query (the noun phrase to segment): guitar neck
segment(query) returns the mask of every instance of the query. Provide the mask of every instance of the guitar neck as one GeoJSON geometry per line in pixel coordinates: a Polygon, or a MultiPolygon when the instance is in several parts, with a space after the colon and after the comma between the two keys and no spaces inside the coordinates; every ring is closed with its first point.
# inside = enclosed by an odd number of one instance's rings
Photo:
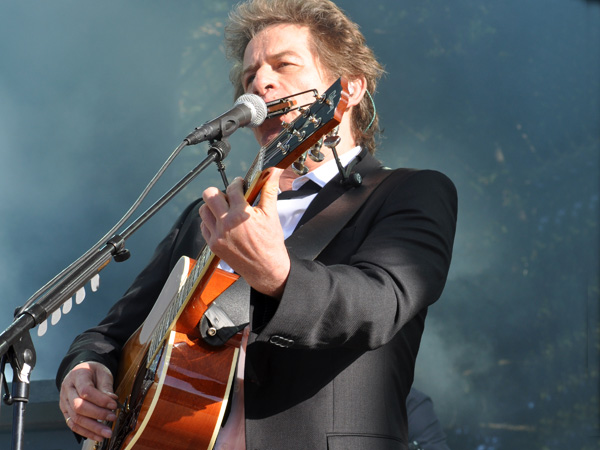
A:
{"type": "MultiPolygon", "coordinates": [[[[280,134],[269,143],[260,149],[244,179],[246,188],[244,196],[251,205],[255,202],[272,168],[287,168],[340,123],[347,106],[349,94],[346,80],[340,77],[326,92],[316,98],[315,102],[308,108],[300,110],[300,115],[283,129],[280,134]]],[[[218,265],[220,259],[205,245],[176,299],[169,307],[169,311],[165,315],[153,335],[149,353],[150,361],[161,346],[168,331],[174,326],[192,295],[198,288],[202,281],[210,277],[218,265]]]]}

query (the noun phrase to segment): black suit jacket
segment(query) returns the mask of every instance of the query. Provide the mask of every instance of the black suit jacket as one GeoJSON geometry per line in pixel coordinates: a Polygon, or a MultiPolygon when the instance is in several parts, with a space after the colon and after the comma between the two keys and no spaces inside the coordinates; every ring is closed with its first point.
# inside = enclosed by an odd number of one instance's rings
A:
{"type": "MultiPolygon", "coordinates": [[[[291,270],[282,299],[278,302],[255,291],[251,292],[251,333],[247,351],[245,381],[246,433],[247,449],[324,449],[335,450],[370,449],[404,449],[407,445],[406,399],[412,383],[414,366],[428,306],[438,299],[444,286],[450,262],[455,229],[457,202],[455,189],[450,180],[439,172],[398,170],[387,177],[341,231],[315,260],[301,260],[291,253],[291,270]]],[[[172,267],[181,255],[197,256],[202,246],[196,202],[187,208],[158,247],[150,263],[100,324],[77,337],[59,368],[58,383],[75,364],[86,360],[100,361],[116,372],[121,347],[148,313],[172,267]]],[[[336,177],[322,189],[307,210],[296,232],[302,232],[302,226],[347,190],[336,177]]],[[[382,168],[372,156],[365,155],[355,170],[366,176],[382,168]]]]}

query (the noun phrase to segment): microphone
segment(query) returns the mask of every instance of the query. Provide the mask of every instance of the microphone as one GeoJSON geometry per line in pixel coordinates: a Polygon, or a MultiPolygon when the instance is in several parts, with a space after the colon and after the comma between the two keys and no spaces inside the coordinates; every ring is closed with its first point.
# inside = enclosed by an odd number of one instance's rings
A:
{"type": "Polygon", "coordinates": [[[244,94],[238,98],[230,110],[198,127],[184,139],[190,145],[194,145],[204,141],[228,137],[240,127],[248,126],[252,128],[261,125],[264,121],[267,115],[267,108],[266,104],[262,98],[253,94],[244,94]]]}

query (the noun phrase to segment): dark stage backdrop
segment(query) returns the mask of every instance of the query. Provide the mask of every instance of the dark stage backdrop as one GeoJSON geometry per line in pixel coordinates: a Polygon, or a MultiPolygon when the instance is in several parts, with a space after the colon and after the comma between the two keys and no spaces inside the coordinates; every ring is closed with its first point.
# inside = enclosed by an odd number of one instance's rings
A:
{"type": "MultiPolygon", "coordinates": [[[[460,212],[453,265],[443,298],[431,308],[414,384],[432,397],[453,449],[598,449],[599,264],[600,76],[600,3],[581,0],[377,0],[339,0],[339,4],[357,21],[388,72],[375,97],[384,132],[378,156],[388,165],[438,169],[449,175],[459,188],[460,212]]],[[[233,2],[220,0],[140,1],[25,0],[0,3],[0,284],[1,330],[10,324],[13,309],[99,239],[121,217],[168,155],[193,128],[230,107],[233,100],[227,77],[228,66],[221,43],[225,16],[233,2]]],[[[210,169],[127,242],[133,256],[127,263],[111,263],[102,273],[101,288],[34,342],[39,356],[33,380],[51,379],[73,336],[98,321],[142,267],[178,212],[207,186],[220,184],[217,172],[210,169]]],[[[230,176],[243,174],[257,149],[249,131],[237,132],[227,164],[230,176]]],[[[203,145],[188,149],[160,182],[151,199],[176,182],[206,155],[203,145]]]]}

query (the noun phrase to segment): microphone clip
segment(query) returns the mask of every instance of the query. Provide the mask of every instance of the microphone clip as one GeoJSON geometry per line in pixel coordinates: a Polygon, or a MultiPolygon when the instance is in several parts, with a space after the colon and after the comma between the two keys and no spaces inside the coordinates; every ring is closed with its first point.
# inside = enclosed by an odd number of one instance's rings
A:
{"type": "Polygon", "coordinates": [[[345,168],[342,164],[336,149],[341,140],[340,136],[336,134],[337,132],[337,127],[323,140],[323,145],[331,150],[341,177],[340,183],[349,188],[355,188],[361,186],[362,182],[362,177],[359,173],[352,170],[359,161],[359,157],[355,157],[345,168]]]}
{"type": "Polygon", "coordinates": [[[349,165],[340,172],[342,178],[341,183],[346,186],[356,188],[362,185],[362,178],[361,174],[357,172],[353,172],[352,169],[358,162],[358,158],[355,158],[349,165]]]}

